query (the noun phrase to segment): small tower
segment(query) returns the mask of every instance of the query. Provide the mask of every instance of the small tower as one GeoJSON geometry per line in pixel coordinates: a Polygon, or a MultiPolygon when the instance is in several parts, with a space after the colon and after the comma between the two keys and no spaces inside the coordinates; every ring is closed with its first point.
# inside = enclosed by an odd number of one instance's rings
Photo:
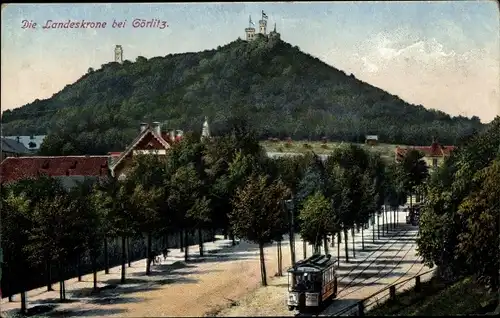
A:
{"type": "Polygon", "coordinates": [[[266,35],[267,23],[267,18],[268,18],[266,14],[262,10],[262,18],[259,22],[259,31],[261,34],[266,35]]]}
{"type": "Polygon", "coordinates": [[[205,116],[205,120],[203,124],[202,131],[201,140],[210,138],[210,131],[209,127],[208,120],[207,116],[205,116]]]}
{"type": "Polygon", "coordinates": [[[116,45],[114,53],[115,57],[115,62],[122,63],[123,63],[123,50],[121,45],[116,45]]]}
{"type": "Polygon", "coordinates": [[[246,35],[246,40],[249,41],[253,40],[255,37],[255,31],[254,24],[251,19],[251,16],[249,16],[249,27],[245,29],[246,35]]]}
{"type": "Polygon", "coordinates": [[[270,37],[273,38],[279,38],[280,36],[278,32],[276,30],[276,22],[274,25],[274,30],[270,32],[270,37]]]}

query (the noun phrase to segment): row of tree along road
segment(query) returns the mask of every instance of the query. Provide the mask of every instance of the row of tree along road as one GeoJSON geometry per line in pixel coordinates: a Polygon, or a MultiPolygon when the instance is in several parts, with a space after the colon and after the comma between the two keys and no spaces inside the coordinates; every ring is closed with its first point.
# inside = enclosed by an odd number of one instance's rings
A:
{"type": "MultiPolygon", "coordinates": [[[[273,242],[280,242],[289,231],[297,232],[318,251],[323,247],[328,253],[328,237],[337,237],[339,245],[344,237],[346,259],[356,251],[347,247],[349,232],[361,227],[379,212],[384,204],[394,209],[406,201],[406,197],[421,188],[429,173],[419,152],[410,152],[402,163],[387,164],[377,155],[366,151],[355,145],[347,144],[333,150],[327,160],[321,160],[312,153],[302,156],[272,159],[267,156],[247,124],[243,121],[237,123],[223,134],[201,142],[196,134],[189,134],[171,149],[167,156],[143,155],[135,158],[125,180],[107,179],[92,183],[84,182],[69,190],[62,187],[57,180],[47,177],[21,181],[2,187],[2,238],[4,250],[2,288],[5,296],[20,292],[22,311],[26,311],[26,297],[24,291],[46,284],[49,291],[53,282],[59,280],[61,301],[66,299],[64,279],[94,272],[94,289],[97,289],[97,272],[102,269],[109,271],[109,240],[118,240],[122,283],[126,283],[126,263],[131,261],[130,242],[139,238],[148,260],[152,254],[153,242],[162,242],[156,246],[169,247],[168,238],[175,234],[185,252],[185,260],[189,259],[189,238],[197,233],[201,256],[203,252],[204,233],[211,233],[211,239],[218,230],[232,238],[236,237],[256,243],[260,248],[262,284],[267,285],[263,245],[273,242]]],[[[151,260],[145,263],[146,274],[151,274],[151,260]]]]}

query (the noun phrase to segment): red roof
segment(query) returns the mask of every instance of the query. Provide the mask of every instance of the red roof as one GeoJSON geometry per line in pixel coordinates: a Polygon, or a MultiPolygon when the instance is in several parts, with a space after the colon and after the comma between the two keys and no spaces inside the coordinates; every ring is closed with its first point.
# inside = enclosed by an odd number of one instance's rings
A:
{"type": "Polygon", "coordinates": [[[28,178],[35,178],[41,175],[46,175],[54,177],[59,176],[93,176],[95,177],[108,175],[108,160],[109,156],[69,156],[47,157],[36,156],[32,157],[7,157],[0,165],[1,182],[10,182],[28,178]]]}
{"type": "Polygon", "coordinates": [[[436,142],[432,142],[431,146],[416,146],[403,148],[401,147],[396,147],[396,159],[400,159],[410,150],[417,150],[423,153],[427,157],[443,157],[449,156],[456,147],[448,145],[444,146],[436,142]]]}

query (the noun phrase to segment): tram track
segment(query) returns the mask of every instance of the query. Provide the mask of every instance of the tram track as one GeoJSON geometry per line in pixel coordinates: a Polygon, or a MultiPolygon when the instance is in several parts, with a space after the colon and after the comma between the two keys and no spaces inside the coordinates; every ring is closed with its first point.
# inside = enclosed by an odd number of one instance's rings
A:
{"type": "MultiPolygon", "coordinates": [[[[376,279],[365,286],[361,286],[348,292],[348,293],[342,295],[343,298],[367,286],[372,285],[376,283],[387,276],[395,270],[403,260],[405,260],[407,255],[412,249],[415,246],[416,242],[412,242],[410,246],[406,251],[402,258],[394,265],[390,271],[386,273],[381,276],[376,276],[376,279]]],[[[392,281],[390,285],[393,285],[399,281],[403,278],[406,278],[407,275],[416,264],[420,263],[420,259],[416,259],[411,265],[401,276],[396,279],[397,280],[392,281]]],[[[333,313],[327,315],[331,316],[336,316],[352,305],[348,305],[338,309],[333,313]]],[[[371,277],[365,279],[350,287],[355,287],[365,282],[365,281],[375,277],[371,277]]],[[[409,243],[405,243],[399,251],[393,256],[397,256],[400,252],[406,250],[404,249],[409,243]]],[[[422,264],[422,265],[418,272],[413,275],[418,275],[422,270],[426,266],[422,264]]],[[[387,267],[387,265],[379,271],[379,273],[387,267]]],[[[367,304],[366,307],[367,307],[373,303],[372,301],[371,303],[367,304]]],[[[380,302],[380,299],[375,300],[380,302]]],[[[407,282],[403,285],[405,285],[409,282],[407,282]]],[[[388,297],[386,295],[382,297],[388,297]]],[[[344,288],[342,291],[346,290],[344,288]]],[[[321,313],[324,314],[324,311],[321,313]]],[[[340,293],[337,294],[340,295],[340,293]]]]}
{"type": "MultiPolygon", "coordinates": [[[[353,281],[369,268],[372,264],[378,260],[389,250],[396,244],[399,243],[397,238],[406,237],[407,233],[412,231],[412,229],[400,229],[390,236],[385,238],[388,240],[382,244],[375,250],[371,252],[361,260],[359,264],[344,274],[342,274],[342,278],[336,283],[338,284],[345,278],[349,276],[353,271],[357,270],[368,260],[376,253],[382,250],[384,251],[374,258],[368,265],[364,267],[362,271],[355,276],[348,284],[337,293],[337,296],[347,289],[347,288],[354,287],[371,278],[367,278],[360,282],[354,285],[351,285],[353,281]],[[390,244],[387,248],[387,243],[390,244]],[[393,241],[390,239],[396,239],[393,241]],[[382,248],[386,247],[385,249],[382,248]]],[[[315,316],[324,315],[330,305],[326,308],[320,313],[316,314],[315,316]]],[[[397,255],[409,243],[404,243],[401,249],[395,254],[397,255]]],[[[299,317],[310,316],[308,315],[299,313],[294,316],[299,317]]],[[[387,265],[378,272],[379,274],[387,265]]],[[[405,255],[412,249],[410,248],[405,255]]],[[[416,236],[411,235],[412,238],[416,236]]],[[[398,266],[396,264],[395,268],[398,266]]],[[[335,299],[332,301],[335,302],[335,299]]]]}
{"type": "MultiPolygon", "coordinates": [[[[376,283],[390,274],[398,267],[412,249],[415,244],[416,243],[412,243],[403,256],[391,269],[391,270],[385,273],[381,276],[377,275],[375,280],[369,283],[370,286],[376,283]]],[[[348,288],[353,288],[362,284],[368,280],[375,277],[370,277],[365,279],[364,279],[351,286],[346,286],[337,294],[339,295],[348,288]]],[[[349,295],[369,285],[365,285],[366,286],[361,286],[352,290],[345,294],[342,294],[342,297],[349,295]]],[[[402,274],[397,280],[401,279],[401,278],[406,276],[406,274],[410,271],[412,266],[414,266],[417,261],[414,261],[409,269],[402,274]]],[[[400,249],[394,256],[398,256],[399,252],[405,251],[405,247],[406,247],[408,243],[404,243],[400,249]]],[[[390,264],[386,264],[384,267],[379,270],[377,274],[378,274],[387,268],[390,264]]],[[[359,275],[363,273],[363,270],[359,275]]],[[[370,267],[368,266],[365,270],[370,267]]],[[[357,278],[356,276],[353,281],[357,278]]]]}
{"type": "MultiPolygon", "coordinates": [[[[377,249],[373,251],[365,257],[362,260],[359,264],[346,273],[342,275],[341,279],[336,283],[339,284],[344,278],[348,277],[351,273],[359,268],[364,262],[370,258],[376,253],[378,252],[389,243],[392,241],[388,240],[387,241],[380,245],[377,249]]],[[[389,239],[400,236],[400,233],[404,231],[403,236],[406,233],[410,230],[403,231],[405,230],[402,229],[400,230],[399,230],[388,238],[389,239]]],[[[386,252],[389,248],[390,250],[390,247],[383,251],[386,252]]]]}

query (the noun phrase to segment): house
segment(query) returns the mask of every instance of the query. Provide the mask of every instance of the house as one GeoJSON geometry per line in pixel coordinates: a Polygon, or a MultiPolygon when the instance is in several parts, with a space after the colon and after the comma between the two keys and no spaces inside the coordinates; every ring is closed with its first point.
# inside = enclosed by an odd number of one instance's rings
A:
{"type": "Polygon", "coordinates": [[[14,157],[25,156],[31,154],[31,152],[21,143],[15,140],[10,139],[3,137],[0,140],[1,145],[0,146],[1,147],[0,162],[2,162],[5,158],[10,157],[14,157]]]}
{"type": "MultiPolygon", "coordinates": [[[[426,163],[430,171],[432,171],[436,169],[443,163],[445,158],[448,157],[455,148],[455,146],[446,146],[440,145],[435,139],[430,146],[423,146],[405,147],[407,148],[400,147],[396,147],[395,152],[395,158],[396,162],[400,162],[408,151],[414,149],[420,151],[424,155],[423,159],[426,163]]],[[[420,202],[420,196],[413,194],[407,198],[407,205],[408,205],[420,202]]]]}
{"type": "Polygon", "coordinates": [[[0,165],[0,183],[8,183],[29,178],[36,178],[42,175],[46,175],[60,179],[62,184],[67,188],[73,186],[79,181],[90,179],[104,178],[109,176],[108,161],[108,156],[61,156],[57,157],[43,156],[34,156],[30,157],[7,157],[0,165]]]}
{"type": "Polygon", "coordinates": [[[373,146],[378,144],[378,135],[366,135],[365,138],[365,143],[369,145],[373,146]]]}
{"type": "Polygon", "coordinates": [[[109,153],[110,158],[109,163],[111,176],[121,179],[126,178],[126,171],[132,161],[133,156],[140,154],[151,154],[166,155],[173,143],[182,139],[183,133],[181,130],[167,130],[162,132],[161,127],[159,122],[154,122],[150,125],[141,122],[140,129],[140,133],[128,147],[123,152],[119,153],[115,152],[109,153]]]}
{"type": "Polygon", "coordinates": [[[3,136],[8,139],[14,140],[21,143],[28,149],[32,152],[35,152],[39,150],[46,136],[47,135],[32,135],[28,136],[3,136]]]}
{"type": "Polygon", "coordinates": [[[444,162],[444,159],[449,156],[456,146],[446,146],[440,145],[435,139],[430,146],[399,147],[396,147],[395,152],[395,158],[396,162],[400,162],[408,151],[414,149],[420,151],[424,156],[423,158],[427,165],[431,169],[435,169],[444,162]]]}

